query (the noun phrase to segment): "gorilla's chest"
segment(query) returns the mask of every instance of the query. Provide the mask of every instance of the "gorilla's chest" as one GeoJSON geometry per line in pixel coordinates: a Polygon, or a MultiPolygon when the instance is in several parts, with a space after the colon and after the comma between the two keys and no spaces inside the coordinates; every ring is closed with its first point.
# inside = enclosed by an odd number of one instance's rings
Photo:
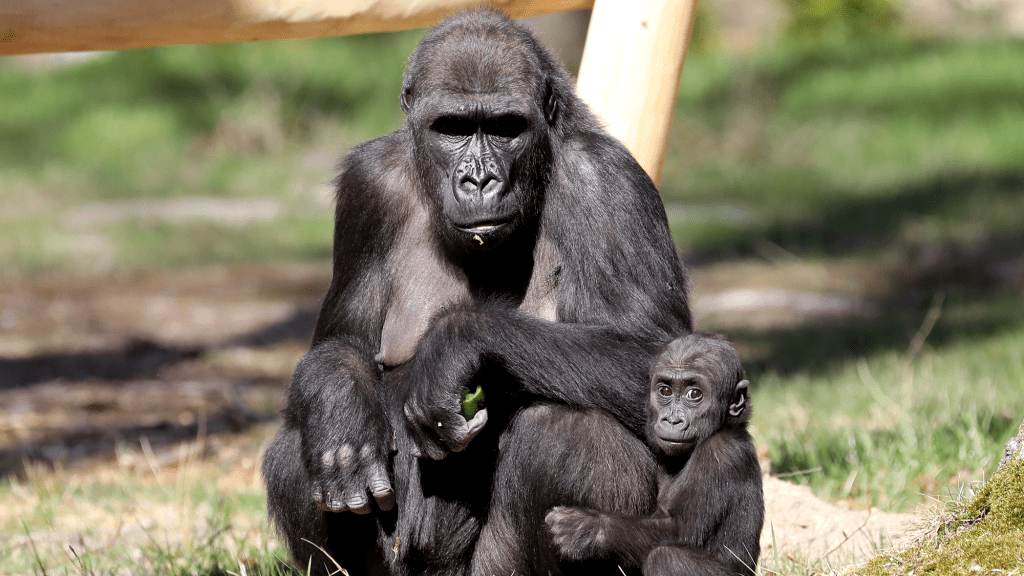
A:
{"type": "MultiPolygon", "coordinates": [[[[471,291],[464,274],[438,257],[432,244],[424,238],[418,240],[401,241],[389,266],[390,289],[382,331],[379,361],[386,366],[395,366],[406,362],[413,356],[417,344],[428,328],[432,319],[445,308],[453,304],[472,301],[471,291]]],[[[557,303],[559,260],[554,246],[541,235],[534,248],[534,265],[526,292],[519,305],[523,312],[541,319],[557,322],[557,303]]]]}

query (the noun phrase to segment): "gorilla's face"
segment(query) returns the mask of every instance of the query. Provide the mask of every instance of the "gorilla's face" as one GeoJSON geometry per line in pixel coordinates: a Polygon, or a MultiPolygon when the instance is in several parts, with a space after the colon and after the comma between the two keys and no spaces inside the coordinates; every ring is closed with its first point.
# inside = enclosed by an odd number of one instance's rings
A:
{"type": "Polygon", "coordinates": [[[524,54],[507,50],[499,36],[468,44],[454,40],[429,47],[429,53],[421,56],[431,64],[419,67],[414,77],[408,79],[401,99],[415,143],[416,162],[421,179],[443,221],[445,242],[451,249],[485,251],[498,246],[539,213],[550,164],[550,109],[545,100],[551,96],[546,80],[537,77],[535,64],[524,54]]]}

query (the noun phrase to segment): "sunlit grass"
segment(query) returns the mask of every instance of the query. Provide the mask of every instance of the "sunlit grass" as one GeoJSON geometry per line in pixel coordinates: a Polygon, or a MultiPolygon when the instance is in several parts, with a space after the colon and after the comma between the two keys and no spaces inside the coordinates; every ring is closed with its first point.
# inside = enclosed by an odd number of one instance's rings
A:
{"type": "Polygon", "coordinates": [[[264,426],[250,432],[247,438],[220,439],[213,457],[206,452],[211,448],[203,436],[168,451],[145,450],[149,445],[119,448],[117,464],[71,471],[29,467],[25,479],[10,477],[0,482],[0,500],[6,504],[0,515],[0,531],[3,535],[5,554],[0,555],[0,573],[83,575],[116,573],[156,575],[248,573],[270,575],[294,574],[285,563],[287,555],[267,521],[262,484],[257,471],[259,447],[274,430],[264,426]]]}
{"type": "Polygon", "coordinates": [[[755,393],[754,429],[756,439],[768,447],[773,473],[809,472],[794,477],[812,486],[820,496],[866,502],[888,509],[909,509],[923,501],[922,494],[946,494],[958,485],[981,479],[995,468],[1007,439],[1013,436],[1024,414],[1024,331],[1016,330],[994,337],[969,339],[923,352],[917,357],[888,352],[845,362],[822,372],[785,375],[770,373],[762,375],[755,393]]]}

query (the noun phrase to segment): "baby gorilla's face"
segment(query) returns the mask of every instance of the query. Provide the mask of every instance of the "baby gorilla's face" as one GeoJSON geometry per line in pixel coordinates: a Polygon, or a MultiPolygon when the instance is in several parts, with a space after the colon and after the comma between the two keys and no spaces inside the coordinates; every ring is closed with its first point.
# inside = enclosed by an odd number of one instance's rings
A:
{"type": "Polygon", "coordinates": [[[659,450],[670,456],[676,456],[692,450],[698,442],[714,433],[718,428],[721,421],[717,398],[711,392],[705,378],[691,371],[657,371],[652,379],[650,398],[653,433],[651,439],[659,450]]]}
{"type": "Polygon", "coordinates": [[[742,379],[742,367],[734,349],[725,341],[719,338],[697,334],[691,334],[670,342],[659,356],[651,374],[649,405],[648,438],[652,447],[669,456],[681,456],[691,451],[698,443],[712,435],[727,423],[727,419],[744,416],[746,381],[742,379]]]}

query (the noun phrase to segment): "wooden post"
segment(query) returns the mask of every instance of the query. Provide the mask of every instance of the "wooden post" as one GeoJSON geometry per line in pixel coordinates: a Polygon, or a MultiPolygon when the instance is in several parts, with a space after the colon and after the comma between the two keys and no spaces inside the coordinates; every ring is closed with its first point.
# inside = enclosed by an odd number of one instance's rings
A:
{"type": "Polygon", "coordinates": [[[679,83],[695,17],[697,0],[595,0],[577,85],[579,94],[605,124],[610,133],[622,141],[655,182],[659,181],[676,101],[679,83]]]}

